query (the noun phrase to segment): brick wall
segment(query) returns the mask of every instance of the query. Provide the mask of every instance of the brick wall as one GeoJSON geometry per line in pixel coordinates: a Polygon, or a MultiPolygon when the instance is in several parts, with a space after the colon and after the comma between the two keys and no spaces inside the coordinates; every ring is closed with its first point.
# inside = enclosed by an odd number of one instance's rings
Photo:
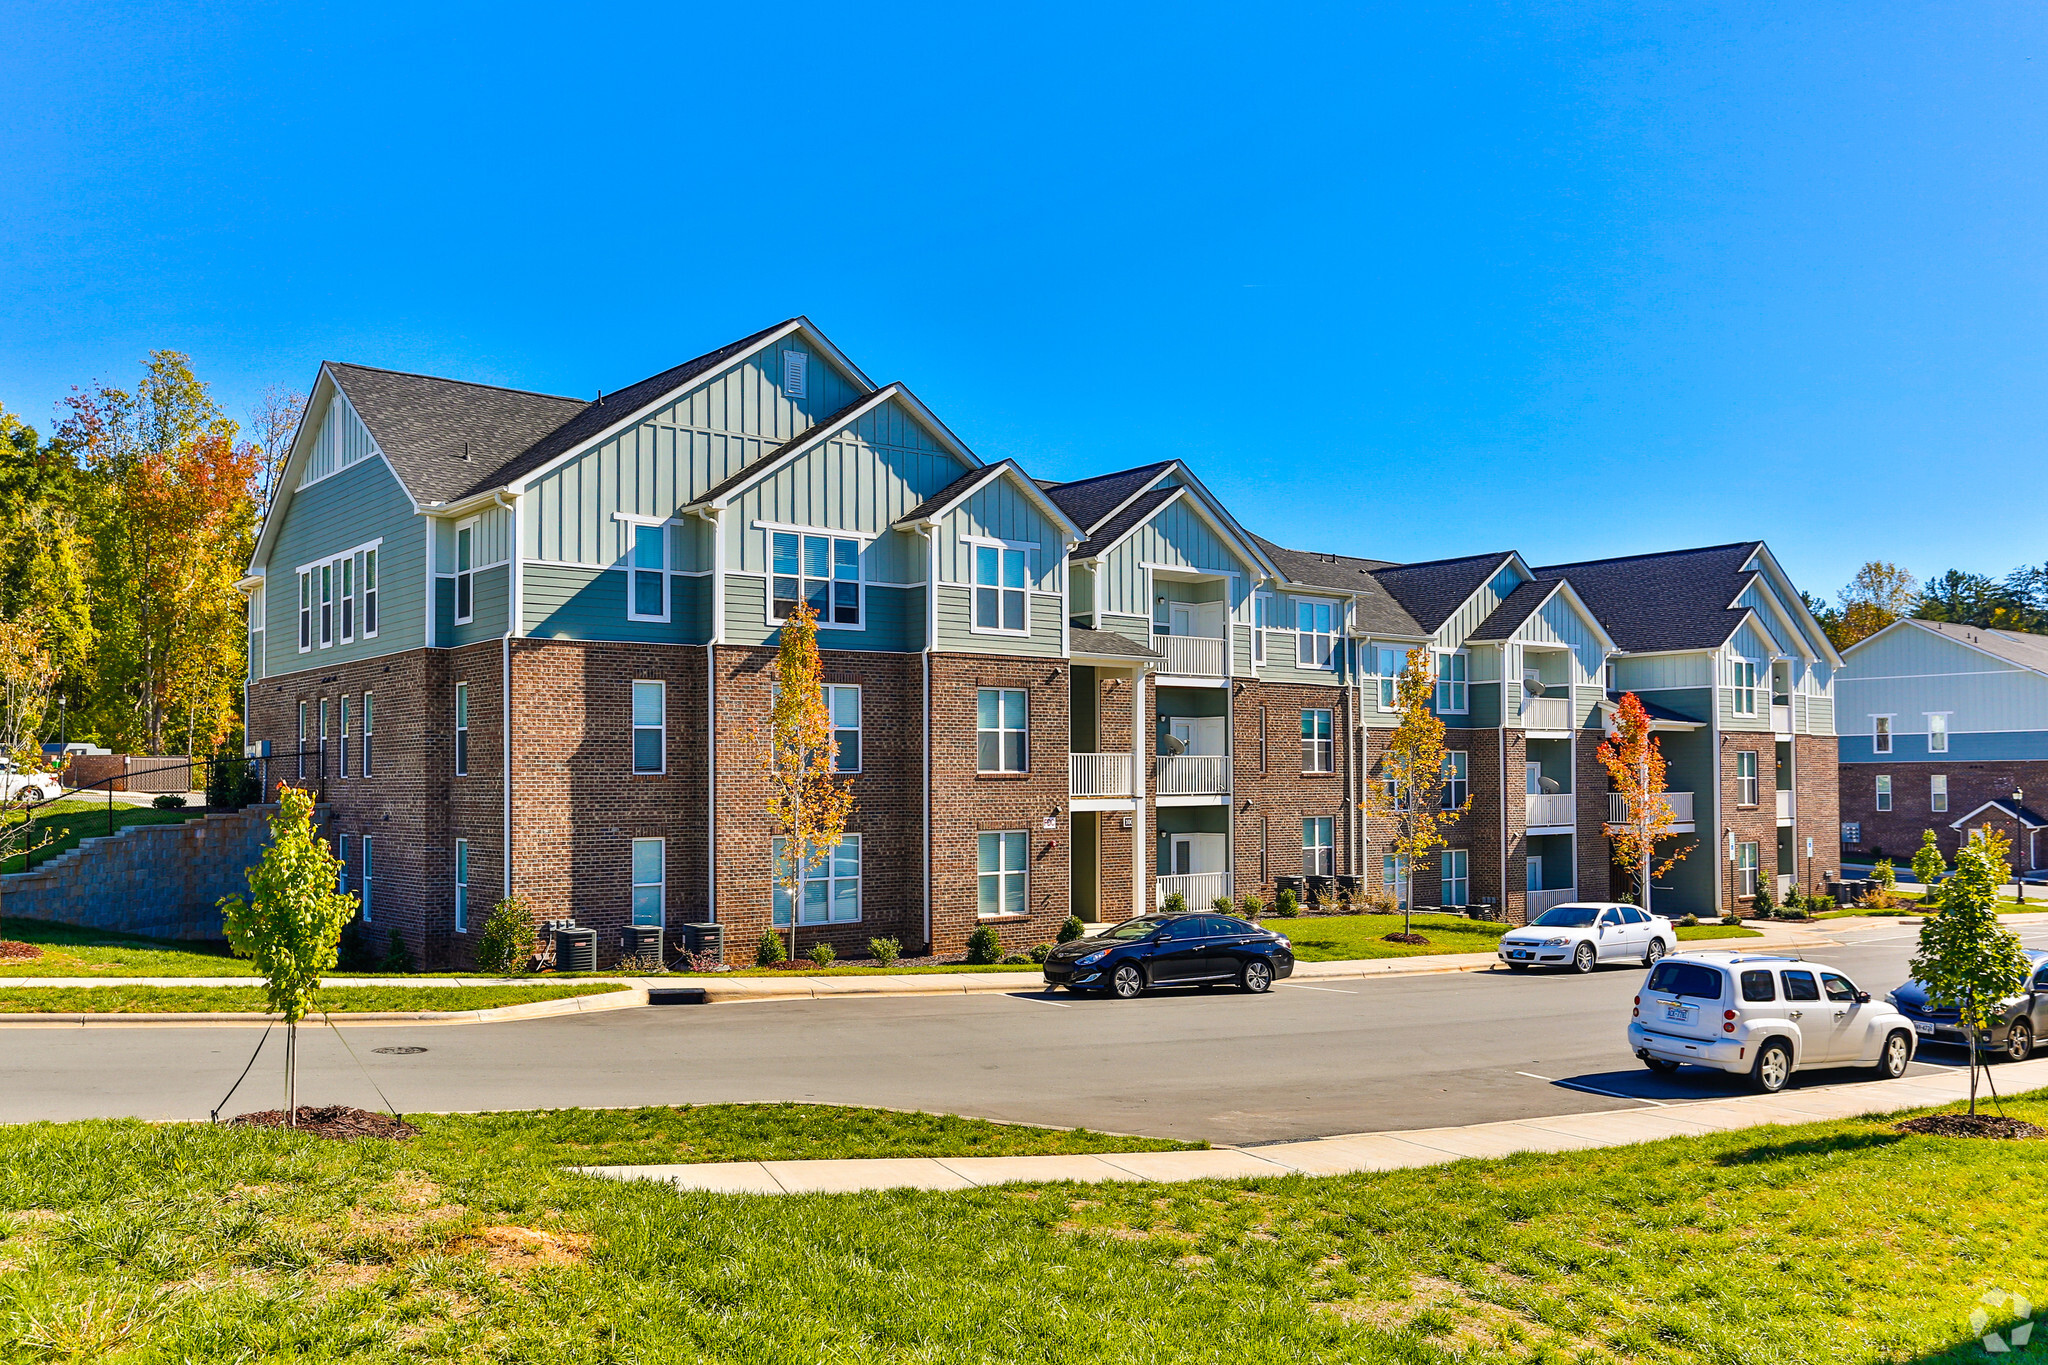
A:
{"type": "Polygon", "coordinates": [[[1232,702],[1234,814],[1234,896],[1240,897],[1282,876],[1299,877],[1303,874],[1303,821],[1314,817],[1331,819],[1337,874],[1354,875],[1346,792],[1350,773],[1352,720],[1348,689],[1247,680],[1235,683],[1232,702]],[[1304,772],[1301,712],[1311,709],[1332,711],[1332,772],[1304,772]]]}
{"type": "Polygon", "coordinates": [[[1574,780],[1577,832],[1575,841],[1577,894],[1582,900],[1635,900],[1636,889],[1627,874],[1614,867],[1611,842],[1604,833],[1610,779],[1596,754],[1603,735],[1599,730],[1578,730],[1574,737],[1574,780]]]}
{"type": "MultiPolygon", "coordinates": [[[[1132,863],[1135,829],[1124,828],[1127,812],[1103,811],[1098,816],[1098,894],[1100,918],[1104,922],[1118,922],[1134,914],[1132,902],[1132,863]]],[[[1131,740],[1132,678],[1098,673],[1095,684],[1098,720],[1098,752],[1130,753],[1131,740]]],[[[1147,879],[1146,892],[1136,914],[1150,908],[1150,864],[1146,862],[1147,879]]],[[[1146,725],[1153,725],[1152,709],[1148,702],[1146,725]]]]}
{"type": "MultiPolygon", "coordinates": [[[[1823,736],[1797,736],[1793,737],[1795,834],[1794,845],[1795,867],[1784,869],[1795,877],[1803,890],[1813,894],[1823,891],[1822,876],[1830,870],[1839,871],[1841,859],[1840,826],[1841,821],[1838,746],[1835,738],[1823,736]],[[1814,846],[1811,862],[1805,856],[1806,840],[1810,837],[1814,846]]],[[[1947,822],[1957,816],[1944,816],[1941,826],[1945,831],[1947,822]]]]}
{"type": "MultiPolygon", "coordinates": [[[[1902,865],[1919,846],[1922,831],[1933,828],[1945,857],[1952,863],[1964,836],[1950,825],[1993,799],[2009,800],[2014,789],[2024,792],[2024,804],[2037,811],[2048,805],[2048,760],[1974,763],[1880,763],[1839,765],[1834,784],[1838,805],[1835,831],[1816,830],[1816,862],[1823,848],[1830,849],[1827,866],[1837,866],[1841,850],[1839,821],[1859,822],[1862,839],[1848,850],[1860,859],[1886,855],[1902,865]],[[1931,809],[1929,776],[1941,772],[1948,778],[1948,810],[1937,813],[1931,809]],[[1892,777],[1892,811],[1881,813],[1875,809],[1875,777],[1886,773],[1892,777]]],[[[2023,869],[2030,867],[2029,840],[2022,838],[2014,846],[2014,864],[2023,869]]],[[[2048,863],[2048,835],[2039,839],[2037,856],[2048,863]]]]}
{"type": "Polygon", "coordinates": [[[1747,907],[1749,900],[1740,896],[1739,879],[1728,853],[1728,834],[1732,830],[1737,843],[1754,842],[1758,843],[1757,874],[1759,886],[1769,886],[1778,869],[1776,804],[1774,794],[1776,741],[1769,732],[1722,733],[1718,756],[1718,777],[1723,825],[1718,837],[1699,854],[1718,860],[1722,879],[1721,902],[1716,911],[1725,910],[1733,896],[1747,907]],[[1757,798],[1755,805],[1739,805],[1738,752],[1756,752],[1757,798]]]}

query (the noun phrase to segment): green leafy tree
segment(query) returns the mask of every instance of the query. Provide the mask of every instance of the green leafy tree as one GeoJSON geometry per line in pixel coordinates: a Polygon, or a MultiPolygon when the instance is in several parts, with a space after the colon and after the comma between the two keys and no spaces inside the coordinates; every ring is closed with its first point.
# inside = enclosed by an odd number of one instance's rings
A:
{"type": "Polygon", "coordinates": [[[2002,1002],[2024,990],[2032,966],[2018,935],[1998,922],[1996,900],[2010,876],[2008,839],[1994,830],[1978,830],[1959,852],[1954,871],[1941,886],[1940,909],[1920,929],[1918,947],[1909,966],[1912,977],[1926,988],[1930,1002],[1938,1008],[1956,1008],[1970,1040],[1970,1114],[1976,1115],[1981,1033],[1990,1026],[2002,1002]]]}
{"type": "MultiPolygon", "coordinates": [[[[1448,847],[1446,833],[1471,807],[1470,797],[1454,808],[1443,804],[1448,775],[1443,723],[1435,711],[1435,684],[1428,651],[1418,648],[1409,653],[1404,671],[1396,681],[1396,709],[1399,719],[1380,763],[1380,781],[1367,786],[1364,807],[1369,816],[1392,827],[1384,845],[1413,882],[1434,852],[1448,847]]],[[[1412,938],[1413,893],[1402,898],[1403,938],[1412,938]]]]}
{"type": "Polygon", "coordinates": [[[1923,889],[1921,898],[1923,905],[1936,901],[1938,887],[1947,870],[1947,863],[1937,844],[1935,832],[1931,829],[1923,831],[1922,843],[1910,862],[1917,880],[1923,889]]]}
{"type": "Polygon", "coordinates": [[[1895,869],[1891,860],[1887,858],[1879,858],[1873,866],[1872,877],[1878,884],[1878,904],[1883,905],[1891,904],[1896,894],[1897,881],[1895,869]]]}
{"type": "Polygon", "coordinates": [[[296,1121],[296,1030],[299,1021],[310,1011],[323,974],[335,966],[340,933],[357,911],[357,896],[336,891],[342,864],[312,825],[313,794],[301,788],[279,786],[279,812],[270,818],[271,842],[258,866],[248,870],[250,897],[233,896],[220,899],[226,935],[235,954],[253,961],[265,977],[268,1005],[287,1021],[287,1123],[296,1121]]]}
{"type": "Polygon", "coordinates": [[[42,791],[22,780],[41,773],[47,768],[37,738],[57,669],[35,633],[20,622],[0,621],[0,760],[12,765],[12,780],[0,779],[0,868],[14,857],[22,857],[25,871],[29,855],[53,843],[55,836],[32,819],[42,791]]]}

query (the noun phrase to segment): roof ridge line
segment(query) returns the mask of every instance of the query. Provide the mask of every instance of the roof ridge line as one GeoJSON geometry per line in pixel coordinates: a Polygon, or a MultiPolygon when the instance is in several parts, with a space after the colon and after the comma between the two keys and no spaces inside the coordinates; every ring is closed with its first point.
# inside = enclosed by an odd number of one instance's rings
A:
{"type": "Polygon", "coordinates": [[[1638,554],[1613,556],[1605,558],[1532,566],[1533,572],[1542,573],[1557,570],[1637,561],[1744,548],[1760,547],[1767,543],[1759,539],[1638,554]]]}
{"type": "Polygon", "coordinates": [[[1412,568],[1434,567],[1460,563],[1501,560],[1519,554],[1511,549],[1505,551],[1448,557],[1431,560],[1394,563],[1381,572],[1395,571],[1412,568]]]}
{"type": "Polygon", "coordinates": [[[527,396],[539,397],[588,406],[596,400],[486,383],[457,379],[446,376],[399,370],[344,361],[322,361],[323,366],[340,367],[396,376],[428,380],[527,396]]]}

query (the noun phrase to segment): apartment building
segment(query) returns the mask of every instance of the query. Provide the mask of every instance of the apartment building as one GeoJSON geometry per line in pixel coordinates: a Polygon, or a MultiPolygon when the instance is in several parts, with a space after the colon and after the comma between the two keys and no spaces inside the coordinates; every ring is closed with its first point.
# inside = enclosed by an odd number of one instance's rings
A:
{"type": "Polygon", "coordinates": [[[1839,794],[1843,856],[1861,861],[1887,856],[1902,862],[1918,848],[1924,830],[1932,829],[1945,856],[1952,860],[1969,833],[1987,825],[2011,838],[2014,864],[2020,871],[2039,870],[2048,856],[2047,820],[2038,811],[2048,793],[2048,636],[1910,619],[1899,621],[1844,650],[1840,679],[1839,794]]]}
{"type": "Polygon", "coordinates": [[[1608,892],[1605,781],[1590,757],[1620,687],[1651,700],[1694,799],[1692,838],[1740,826],[1729,860],[1690,858],[1659,896],[1700,911],[1797,861],[1757,795],[1760,770],[1801,793],[1803,741],[1826,736],[1828,801],[1781,800],[1780,818],[1833,822],[1832,653],[1762,544],[1536,569],[1512,552],[1404,565],[1291,549],[1253,534],[1179,461],[1055,484],[980,458],[902,383],[875,383],[806,319],[792,319],[590,402],[335,363],[323,365],[243,585],[250,602],[249,743],[284,777],[320,784],[366,920],[398,929],[424,964],[463,965],[488,906],[516,892],[543,918],[575,916],[614,954],[624,929],[715,919],[742,951],[772,925],[856,954],[876,935],[951,952],[987,923],[1015,950],[1049,938],[1066,915],[1120,919],[1182,893],[1192,905],[1297,878],[1392,890],[1421,904],[1490,905],[1515,920],[1558,900],[1608,892]],[[761,759],[778,625],[798,600],[816,608],[827,698],[856,805],[846,840],[792,898],[777,889],[761,759]],[[1474,799],[1448,853],[1425,869],[1396,867],[1360,807],[1394,720],[1392,677],[1418,646],[1436,655],[1439,711],[1457,737],[1455,790],[1474,799]]]}

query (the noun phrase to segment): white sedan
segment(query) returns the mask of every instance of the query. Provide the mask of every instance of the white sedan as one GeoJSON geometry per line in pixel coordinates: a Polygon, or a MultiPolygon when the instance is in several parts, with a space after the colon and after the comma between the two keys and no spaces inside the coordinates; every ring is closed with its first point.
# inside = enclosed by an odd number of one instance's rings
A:
{"type": "Polygon", "coordinates": [[[1676,949],[1677,937],[1673,923],[1630,904],[1607,902],[1573,902],[1549,908],[1527,925],[1507,933],[1500,942],[1497,956],[1514,972],[1533,966],[1565,967],[1587,974],[1606,961],[1652,965],[1676,949]]]}
{"type": "Polygon", "coordinates": [[[0,759],[0,800],[21,802],[33,805],[60,795],[61,785],[53,775],[45,772],[19,772],[12,760],[0,759]]]}

